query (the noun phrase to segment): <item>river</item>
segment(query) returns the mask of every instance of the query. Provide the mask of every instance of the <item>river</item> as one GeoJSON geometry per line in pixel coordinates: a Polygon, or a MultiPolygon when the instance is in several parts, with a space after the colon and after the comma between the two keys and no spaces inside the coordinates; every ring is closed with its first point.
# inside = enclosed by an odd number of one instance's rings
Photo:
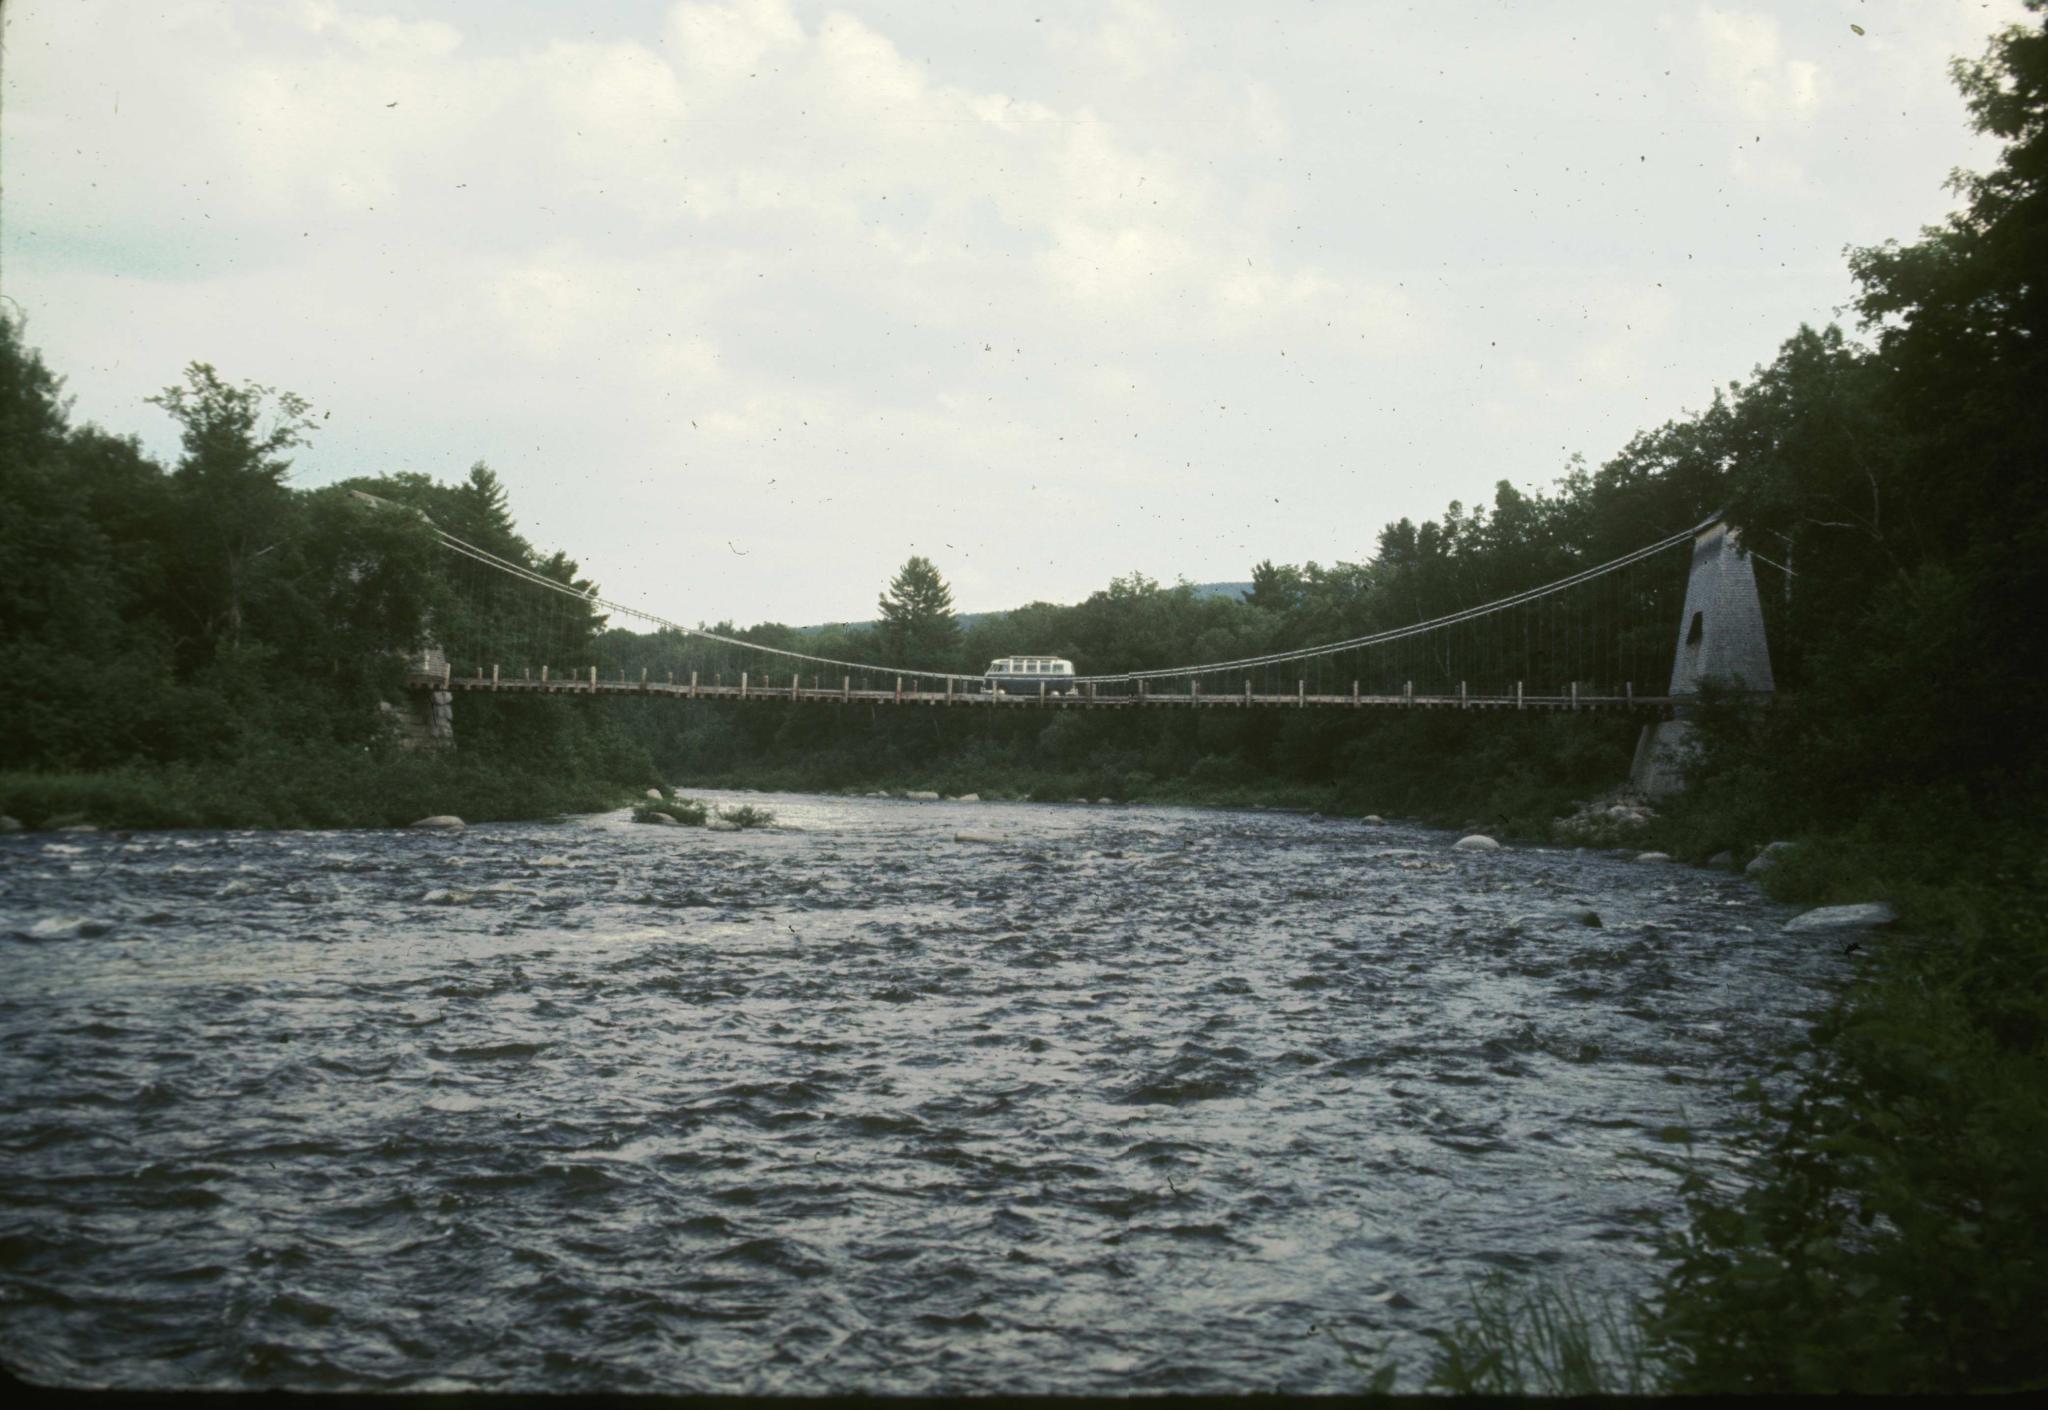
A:
{"type": "Polygon", "coordinates": [[[1347,1391],[1362,1388],[1357,1359],[1391,1354],[1415,1389],[1432,1344],[1490,1270],[1627,1296],[1654,1284],[1653,1231],[1679,1211],[1673,1157],[1722,1166],[1742,1104],[1734,1091],[1821,1006],[1848,964],[1828,942],[1778,934],[1786,913],[1737,876],[1563,848],[1454,852],[1454,833],[1259,811],[875,800],[748,794],[778,825],[744,834],[633,825],[624,814],[426,831],[43,834],[0,838],[0,1342],[17,1373],[73,1386],[789,1393],[1347,1391]]]}

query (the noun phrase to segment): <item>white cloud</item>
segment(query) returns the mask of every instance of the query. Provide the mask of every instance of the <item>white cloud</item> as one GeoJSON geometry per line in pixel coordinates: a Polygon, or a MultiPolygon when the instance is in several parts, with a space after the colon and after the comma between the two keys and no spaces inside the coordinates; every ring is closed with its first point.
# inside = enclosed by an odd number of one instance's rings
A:
{"type": "Polygon", "coordinates": [[[1771,15],[1719,9],[1704,4],[1696,15],[1696,33],[1706,55],[1708,75],[1716,96],[1749,118],[1762,122],[1780,119],[1798,121],[1810,118],[1825,100],[1825,76],[1819,64],[1811,60],[1786,58],[1780,23],[1771,15]]]}

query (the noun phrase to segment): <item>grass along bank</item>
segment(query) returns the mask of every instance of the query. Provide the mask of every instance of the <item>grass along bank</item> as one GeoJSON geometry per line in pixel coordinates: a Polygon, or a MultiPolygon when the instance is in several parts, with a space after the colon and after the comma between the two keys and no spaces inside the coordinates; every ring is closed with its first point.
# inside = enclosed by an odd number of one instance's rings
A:
{"type": "Polygon", "coordinates": [[[402,826],[427,815],[454,814],[470,822],[526,820],[624,807],[635,790],[616,782],[509,769],[497,762],[454,755],[376,754],[345,755],[329,749],[279,750],[229,762],[201,764],[137,764],[95,772],[0,772],[0,812],[35,830],[87,824],[104,829],[205,828],[337,828],[402,826]]]}

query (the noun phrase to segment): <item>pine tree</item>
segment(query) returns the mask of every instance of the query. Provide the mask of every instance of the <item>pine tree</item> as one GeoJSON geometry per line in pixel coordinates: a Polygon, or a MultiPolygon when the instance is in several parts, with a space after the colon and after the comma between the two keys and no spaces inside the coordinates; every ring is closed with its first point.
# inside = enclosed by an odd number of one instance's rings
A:
{"type": "Polygon", "coordinates": [[[952,609],[952,593],[934,565],[926,558],[915,555],[908,559],[879,600],[880,619],[878,634],[890,663],[921,669],[947,669],[959,642],[958,625],[952,609]]]}

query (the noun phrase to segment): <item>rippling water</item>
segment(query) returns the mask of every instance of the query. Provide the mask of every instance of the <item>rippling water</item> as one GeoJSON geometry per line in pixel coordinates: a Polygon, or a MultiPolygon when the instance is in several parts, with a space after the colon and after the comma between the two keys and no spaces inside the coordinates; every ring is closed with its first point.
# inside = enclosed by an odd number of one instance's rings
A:
{"type": "Polygon", "coordinates": [[[1712,1162],[1739,1106],[1731,1091],[1821,998],[1840,957],[1775,933],[1783,915],[1738,878],[1564,850],[1454,853],[1441,832],[1270,813],[749,797],[778,813],[776,831],[739,834],[633,826],[620,815],[434,835],[409,832],[81,834],[0,838],[0,1344],[18,1372],[75,1385],[824,1392],[1355,1390],[1361,1379],[1344,1346],[1393,1352],[1414,1375],[1476,1275],[1503,1268],[1626,1292],[1650,1285],[1649,1233],[1675,1210],[1675,1177],[1651,1162],[1685,1152],[1712,1162]]]}

